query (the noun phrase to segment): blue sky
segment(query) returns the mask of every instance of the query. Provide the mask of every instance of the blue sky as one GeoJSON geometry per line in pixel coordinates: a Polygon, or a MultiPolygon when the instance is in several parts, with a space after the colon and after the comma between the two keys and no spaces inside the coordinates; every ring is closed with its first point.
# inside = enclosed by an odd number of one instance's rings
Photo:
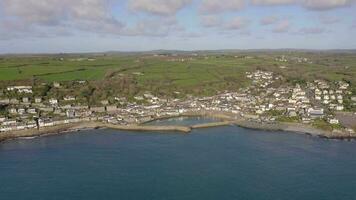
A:
{"type": "Polygon", "coordinates": [[[115,50],[124,51],[139,51],[159,49],[193,50],[218,49],[304,48],[309,49],[356,49],[356,0],[74,0],[0,0],[0,53],[48,53],[71,52],[94,52],[115,50]]]}

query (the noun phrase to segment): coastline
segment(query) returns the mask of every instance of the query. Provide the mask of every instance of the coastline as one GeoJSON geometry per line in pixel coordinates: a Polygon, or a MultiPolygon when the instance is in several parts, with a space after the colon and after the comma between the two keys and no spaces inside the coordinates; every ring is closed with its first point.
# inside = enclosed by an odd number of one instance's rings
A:
{"type": "Polygon", "coordinates": [[[240,127],[258,130],[273,131],[285,131],[309,135],[322,138],[333,139],[356,139],[356,134],[351,134],[344,131],[328,131],[316,128],[306,124],[298,123],[284,123],[280,122],[270,123],[264,123],[252,121],[239,117],[239,118],[234,117],[229,113],[205,112],[198,113],[188,113],[177,116],[165,117],[160,117],[150,121],[179,117],[213,117],[222,121],[208,123],[198,124],[190,126],[166,125],[155,126],[149,125],[144,125],[148,122],[144,122],[140,124],[118,125],[94,121],[86,122],[81,122],[70,124],[61,125],[45,128],[24,130],[0,133],[0,142],[19,138],[30,139],[36,137],[54,135],[93,129],[105,128],[130,131],[157,131],[180,132],[185,134],[189,133],[194,129],[210,128],[215,127],[231,125],[235,125],[240,127]]]}

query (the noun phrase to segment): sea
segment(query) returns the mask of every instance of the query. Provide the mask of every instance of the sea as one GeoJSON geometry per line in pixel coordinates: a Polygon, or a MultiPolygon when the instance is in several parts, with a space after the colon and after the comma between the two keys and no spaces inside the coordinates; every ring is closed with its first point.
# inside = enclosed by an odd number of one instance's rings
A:
{"type": "MultiPolygon", "coordinates": [[[[195,129],[189,134],[174,132],[135,132],[106,129],[91,130],[26,140],[22,139],[8,141],[0,144],[0,200],[6,200],[43,200],[182,200],[295,200],[356,200],[356,141],[329,140],[288,132],[271,132],[241,128],[234,125],[204,129],[195,129]]],[[[192,119],[177,119],[177,123],[190,124],[200,122],[196,118],[192,119]]],[[[171,119],[166,123],[172,123],[171,119]]]]}

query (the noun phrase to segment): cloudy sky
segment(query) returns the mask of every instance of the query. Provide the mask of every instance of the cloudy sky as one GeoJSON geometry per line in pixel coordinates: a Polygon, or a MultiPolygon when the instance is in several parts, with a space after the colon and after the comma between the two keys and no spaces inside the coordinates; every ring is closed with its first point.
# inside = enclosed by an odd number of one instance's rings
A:
{"type": "Polygon", "coordinates": [[[356,49],[356,0],[0,0],[0,53],[79,52],[93,52],[113,50],[130,51],[137,51],[159,49],[195,50],[200,49],[244,49],[277,48],[339,49],[356,49]]]}

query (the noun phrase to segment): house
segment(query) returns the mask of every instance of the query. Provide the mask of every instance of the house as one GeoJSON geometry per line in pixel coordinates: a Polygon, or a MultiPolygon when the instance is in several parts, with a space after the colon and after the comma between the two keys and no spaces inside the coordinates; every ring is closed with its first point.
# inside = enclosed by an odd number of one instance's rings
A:
{"type": "Polygon", "coordinates": [[[65,101],[74,101],[77,99],[75,97],[71,96],[66,96],[62,99],[65,101]]]}
{"type": "Polygon", "coordinates": [[[288,103],[293,104],[297,103],[298,102],[294,99],[290,99],[289,98],[288,103]]]}
{"type": "Polygon", "coordinates": [[[321,95],[322,93],[320,89],[319,91],[318,87],[316,90],[315,88],[315,95],[321,95]]]}
{"type": "Polygon", "coordinates": [[[109,101],[107,100],[103,100],[99,102],[103,105],[108,105],[109,103],[109,101]]]}
{"type": "Polygon", "coordinates": [[[341,111],[344,110],[344,106],[342,105],[337,105],[336,108],[337,111],[341,111]]]}
{"type": "Polygon", "coordinates": [[[11,98],[13,99],[10,99],[10,104],[19,104],[19,100],[15,98],[11,98]]]}
{"type": "Polygon", "coordinates": [[[48,127],[56,125],[55,124],[52,120],[48,119],[39,119],[39,126],[42,127],[48,127]]]}
{"type": "Polygon", "coordinates": [[[244,118],[251,119],[255,119],[253,120],[259,119],[259,116],[257,115],[246,114],[242,116],[246,117],[244,118]]]}
{"type": "Polygon", "coordinates": [[[10,108],[9,110],[8,108],[8,112],[11,114],[17,114],[17,109],[15,108],[10,108]]]}
{"type": "Polygon", "coordinates": [[[36,109],[35,108],[31,108],[27,110],[27,113],[32,114],[37,114],[36,109]]]}
{"type": "Polygon", "coordinates": [[[312,120],[308,117],[303,117],[302,120],[303,123],[310,123],[311,121],[312,120]]]}
{"type": "Polygon", "coordinates": [[[134,99],[138,101],[143,101],[145,99],[141,96],[135,96],[134,99]]]}
{"type": "Polygon", "coordinates": [[[29,103],[29,98],[27,97],[23,97],[22,100],[23,103],[29,103]]]}
{"type": "Polygon", "coordinates": [[[9,104],[10,103],[10,99],[0,99],[0,104],[9,104]]]}
{"type": "Polygon", "coordinates": [[[320,109],[309,108],[308,111],[308,115],[312,118],[320,118],[324,116],[324,109],[320,108],[320,109]]]}
{"type": "Polygon", "coordinates": [[[317,96],[316,94],[315,99],[316,100],[321,100],[321,96],[317,96]]]}
{"type": "Polygon", "coordinates": [[[53,105],[57,105],[58,104],[58,100],[53,98],[52,97],[49,101],[49,103],[53,105]]]}
{"type": "Polygon", "coordinates": [[[19,115],[21,115],[25,114],[25,109],[23,108],[19,108],[17,111],[19,115]]]}
{"type": "Polygon", "coordinates": [[[105,112],[105,107],[92,107],[91,106],[90,111],[101,113],[105,112]]]}
{"type": "Polygon", "coordinates": [[[61,86],[62,85],[58,82],[53,82],[53,86],[56,88],[60,88],[61,86]]]}
{"type": "Polygon", "coordinates": [[[349,86],[349,84],[345,82],[340,82],[339,85],[339,89],[344,90],[346,90],[349,86]]]}
{"type": "Polygon", "coordinates": [[[36,97],[35,99],[35,103],[41,103],[42,102],[42,98],[40,97],[36,97]]]}
{"type": "Polygon", "coordinates": [[[54,110],[54,108],[52,107],[40,107],[39,110],[46,112],[53,112],[54,110]]]}
{"type": "Polygon", "coordinates": [[[11,131],[14,129],[11,127],[0,127],[0,132],[4,132],[11,131]]]}
{"type": "Polygon", "coordinates": [[[54,112],[54,114],[62,116],[65,116],[66,114],[64,112],[63,113],[61,109],[55,109],[54,112]]]}
{"type": "Polygon", "coordinates": [[[296,108],[294,107],[287,107],[287,112],[294,111],[296,111],[296,108]]]}
{"type": "Polygon", "coordinates": [[[111,105],[113,106],[106,106],[106,111],[109,112],[116,112],[118,109],[116,105],[111,105]]]}
{"type": "Polygon", "coordinates": [[[74,118],[75,116],[75,111],[70,109],[71,110],[66,110],[66,116],[69,118],[74,118]]]}
{"type": "Polygon", "coordinates": [[[148,99],[152,99],[154,96],[153,95],[149,93],[145,93],[144,96],[144,97],[148,99]]]}
{"type": "Polygon", "coordinates": [[[331,124],[339,124],[339,120],[334,118],[330,118],[329,120],[328,118],[328,122],[331,124]]]}
{"type": "Polygon", "coordinates": [[[7,91],[16,91],[20,93],[33,93],[32,90],[32,86],[9,86],[8,88],[7,86],[7,91]]]}
{"type": "Polygon", "coordinates": [[[323,104],[329,104],[330,103],[329,100],[325,99],[324,101],[323,99],[323,104]]]}
{"type": "Polygon", "coordinates": [[[264,112],[264,111],[259,109],[259,110],[256,111],[256,114],[263,114],[264,112]]]}
{"type": "Polygon", "coordinates": [[[7,120],[2,123],[4,126],[13,126],[17,124],[17,121],[15,120],[7,120]]]}
{"type": "Polygon", "coordinates": [[[291,117],[296,117],[297,115],[296,111],[292,111],[292,110],[288,112],[288,116],[291,117]]]}

